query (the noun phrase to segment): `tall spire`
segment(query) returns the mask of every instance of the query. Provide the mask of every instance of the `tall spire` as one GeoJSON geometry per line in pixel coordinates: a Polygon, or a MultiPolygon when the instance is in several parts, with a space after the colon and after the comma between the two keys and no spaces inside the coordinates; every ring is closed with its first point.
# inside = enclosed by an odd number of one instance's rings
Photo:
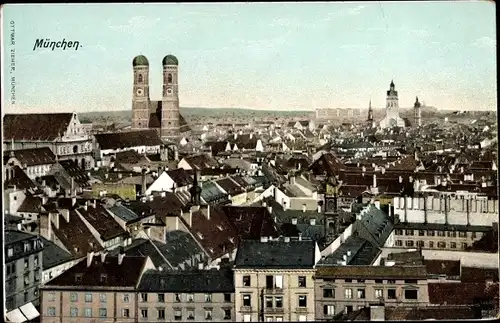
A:
{"type": "Polygon", "coordinates": [[[371,98],[369,102],[368,118],[367,120],[369,121],[373,121],[373,112],[371,102],[371,98]]]}

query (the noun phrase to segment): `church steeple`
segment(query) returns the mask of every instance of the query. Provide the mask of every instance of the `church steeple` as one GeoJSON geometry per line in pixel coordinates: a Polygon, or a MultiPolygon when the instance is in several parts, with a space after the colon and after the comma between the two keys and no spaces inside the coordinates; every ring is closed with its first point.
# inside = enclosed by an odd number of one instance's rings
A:
{"type": "Polygon", "coordinates": [[[371,103],[371,99],[370,98],[369,105],[368,114],[368,118],[367,120],[371,122],[372,120],[373,122],[373,111],[371,103]]]}

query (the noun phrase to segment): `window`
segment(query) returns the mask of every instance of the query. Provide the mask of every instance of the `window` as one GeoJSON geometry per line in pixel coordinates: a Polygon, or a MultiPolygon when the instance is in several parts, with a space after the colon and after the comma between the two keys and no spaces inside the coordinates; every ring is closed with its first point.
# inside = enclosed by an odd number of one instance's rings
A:
{"type": "Polygon", "coordinates": [[[467,245],[469,244],[465,243],[460,244],[462,245],[462,249],[465,249],[469,246],[467,245]]]}
{"type": "Polygon", "coordinates": [[[243,317],[243,321],[246,322],[251,322],[251,315],[247,314],[244,314],[243,317]]]}
{"type": "Polygon", "coordinates": [[[418,281],[415,279],[406,279],[404,280],[405,284],[417,284],[418,281]]]}
{"type": "Polygon", "coordinates": [[[268,289],[272,289],[274,286],[274,280],[273,276],[269,275],[267,275],[266,278],[266,288],[268,289]]]}
{"type": "Polygon", "coordinates": [[[335,309],[334,305],[324,305],[323,308],[324,315],[335,315],[335,309]]]}
{"type": "Polygon", "coordinates": [[[466,232],[461,232],[463,231],[459,232],[459,236],[460,238],[464,238],[468,235],[467,234],[466,232]]]}
{"type": "Polygon", "coordinates": [[[300,315],[299,317],[299,321],[307,321],[307,316],[303,315],[300,315]]]}
{"type": "Polygon", "coordinates": [[[298,286],[301,287],[306,287],[306,277],[304,276],[299,276],[298,279],[298,286]]]}
{"type": "Polygon", "coordinates": [[[352,281],[352,279],[345,279],[346,284],[347,283],[351,283],[352,281]]]}
{"type": "Polygon", "coordinates": [[[165,309],[158,309],[158,319],[165,319],[165,309]]]}
{"type": "Polygon", "coordinates": [[[123,294],[123,301],[124,303],[128,303],[129,301],[129,294],[123,294]]]}
{"type": "Polygon", "coordinates": [[[251,306],[251,296],[252,295],[247,294],[243,295],[243,306],[249,306],[247,307],[251,306]]]}
{"type": "Polygon", "coordinates": [[[195,318],[194,311],[192,310],[188,310],[187,313],[187,319],[190,320],[195,320],[195,318]]]}
{"type": "Polygon", "coordinates": [[[25,287],[29,286],[30,283],[29,278],[29,274],[25,274],[24,277],[24,285],[25,287]]]}
{"type": "Polygon", "coordinates": [[[414,241],[412,240],[407,240],[405,243],[406,246],[409,247],[413,247],[414,245],[414,241]]]}
{"type": "Polygon", "coordinates": [[[445,231],[437,231],[437,236],[442,237],[446,236],[445,235],[445,231]]]}
{"type": "Polygon", "coordinates": [[[181,321],[182,319],[182,311],[179,309],[175,309],[174,312],[174,320],[177,321],[181,321]]]}
{"type": "Polygon", "coordinates": [[[210,293],[206,293],[205,296],[205,302],[209,303],[212,302],[212,294],[210,293]]]}
{"type": "Polygon", "coordinates": [[[421,236],[425,236],[425,231],[423,230],[419,230],[419,231],[418,235],[421,236]]]}
{"type": "Polygon", "coordinates": [[[396,299],[396,289],[388,289],[388,299],[396,299]]]}
{"type": "Polygon", "coordinates": [[[272,308],[273,306],[273,297],[267,296],[266,296],[265,300],[266,308],[272,308]]]}
{"type": "Polygon", "coordinates": [[[205,320],[212,320],[212,310],[205,310],[205,320]]]}
{"type": "Polygon", "coordinates": [[[177,293],[175,295],[175,302],[181,302],[181,295],[177,293]]]}
{"type": "Polygon", "coordinates": [[[326,298],[334,298],[335,296],[334,289],[328,288],[324,289],[323,290],[323,297],[326,298]]]}
{"type": "Polygon", "coordinates": [[[405,290],[404,296],[405,294],[405,299],[409,299],[414,300],[418,299],[418,290],[405,290]]]}
{"type": "Polygon", "coordinates": [[[352,299],[353,297],[352,293],[352,289],[350,288],[346,288],[348,289],[345,289],[344,293],[345,299],[352,299]]]}
{"type": "Polygon", "coordinates": [[[147,302],[148,300],[148,294],[146,293],[141,293],[141,302],[147,302]]]}
{"type": "Polygon", "coordinates": [[[396,240],[395,243],[395,245],[399,247],[403,245],[402,241],[400,240],[396,240]]]}
{"type": "Polygon", "coordinates": [[[266,322],[273,322],[273,317],[266,317],[266,322]]]}
{"type": "Polygon", "coordinates": [[[428,230],[427,232],[427,236],[435,236],[435,231],[433,230],[428,230]]]}
{"type": "Polygon", "coordinates": [[[102,303],[106,303],[107,301],[107,295],[105,293],[101,293],[100,296],[100,302],[102,303]]]}
{"type": "Polygon", "coordinates": [[[456,237],[456,231],[448,231],[447,233],[448,237],[456,237]]]}
{"type": "Polygon", "coordinates": [[[405,230],[405,235],[409,236],[413,236],[414,235],[414,231],[412,230],[405,230]]]}
{"type": "Polygon", "coordinates": [[[231,294],[229,293],[225,293],[224,296],[224,302],[231,302],[231,294]]]}
{"type": "Polygon", "coordinates": [[[74,307],[71,307],[70,310],[70,316],[73,317],[77,317],[78,315],[78,308],[74,307]]]}
{"type": "Polygon", "coordinates": [[[386,283],[391,284],[395,284],[396,282],[396,280],[391,279],[386,281],[388,282],[386,283]]]}
{"type": "Polygon", "coordinates": [[[251,284],[251,280],[250,276],[243,276],[243,286],[245,287],[249,287],[251,284]]]}
{"type": "Polygon", "coordinates": [[[283,298],[282,296],[279,296],[275,297],[275,307],[278,308],[282,308],[283,306],[283,298]]]}
{"type": "Polygon", "coordinates": [[[12,257],[13,255],[13,248],[9,248],[7,253],[8,255],[8,257],[12,257]]]}
{"type": "Polygon", "coordinates": [[[230,320],[231,318],[231,309],[224,309],[224,319],[226,320],[230,320]]]}
{"type": "Polygon", "coordinates": [[[399,229],[396,229],[395,231],[395,235],[403,235],[403,230],[399,229]]]}
{"type": "Polygon", "coordinates": [[[73,302],[77,302],[78,300],[78,293],[74,292],[71,292],[70,297],[70,301],[73,302]]]}
{"type": "Polygon", "coordinates": [[[476,239],[477,237],[477,233],[475,232],[471,232],[471,237],[472,239],[476,239]]]}
{"type": "Polygon", "coordinates": [[[382,284],[383,282],[383,280],[381,279],[375,279],[375,283],[378,284],[382,284]]]}
{"type": "Polygon", "coordinates": [[[172,74],[168,74],[167,81],[168,83],[172,83],[172,74]]]}
{"type": "Polygon", "coordinates": [[[311,218],[310,221],[310,225],[316,225],[316,219],[315,218],[311,218]]]}
{"type": "Polygon", "coordinates": [[[141,309],[141,317],[143,318],[147,318],[148,316],[148,309],[141,309]]]}
{"type": "Polygon", "coordinates": [[[122,312],[122,316],[125,318],[129,318],[130,316],[130,310],[128,309],[123,309],[122,312]]]}
{"type": "Polygon", "coordinates": [[[446,243],[442,241],[440,241],[437,243],[437,247],[442,249],[446,248],[446,243]]]}
{"type": "Polygon", "coordinates": [[[278,322],[282,322],[283,321],[283,317],[275,317],[275,321],[278,322]]]}
{"type": "Polygon", "coordinates": [[[450,242],[450,248],[455,249],[457,248],[457,246],[455,242],[450,242]]]}
{"type": "Polygon", "coordinates": [[[50,292],[48,293],[47,294],[48,301],[55,301],[55,292],[50,292]]]}
{"type": "Polygon", "coordinates": [[[143,78],[142,74],[138,74],[138,83],[142,83],[143,82],[143,78]]]}
{"type": "Polygon", "coordinates": [[[307,296],[305,295],[299,295],[298,298],[298,306],[301,307],[307,307],[307,296]]]}
{"type": "Polygon", "coordinates": [[[100,308],[99,311],[99,317],[103,318],[107,317],[107,309],[105,308],[100,308]]]}
{"type": "Polygon", "coordinates": [[[26,252],[30,251],[30,244],[27,242],[25,242],[24,245],[24,252],[26,252]]]}
{"type": "Polygon", "coordinates": [[[194,302],[194,294],[190,293],[191,294],[187,294],[187,302],[194,302]]]}
{"type": "Polygon", "coordinates": [[[87,317],[92,317],[92,308],[85,308],[84,311],[84,316],[87,317]]]}
{"type": "Polygon", "coordinates": [[[429,241],[429,248],[433,248],[434,246],[434,242],[433,241],[429,241]]]}
{"type": "Polygon", "coordinates": [[[48,307],[47,315],[50,316],[55,316],[56,314],[56,308],[54,307],[48,307]]]}
{"type": "Polygon", "coordinates": [[[165,294],[163,293],[158,293],[157,298],[158,296],[158,302],[165,302],[165,294]]]}
{"type": "Polygon", "coordinates": [[[362,289],[358,289],[357,291],[357,295],[358,299],[365,299],[365,290],[363,287],[362,289]]]}
{"type": "Polygon", "coordinates": [[[383,289],[381,289],[377,288],[376,290],[375,288],[375,298],[378,299],[383,299],[384,295],[383,294],[383,289]]]}
{"type": "Polygon", "coordinates": [[[417,240],[417,244],[416,242],[417,247],[424,247],[425,245],[424,241],[420,240],[418,242],[417,240]]]}
{"type": "Polygon", "coordinates": [[[27,269],[29,268],[29,260],[28,259],[24,259],[24,268],[27,269]]]}
{"type": "Polygon", "coordinates": [[[90,293],[85,293],[85,302],[92,302],[92,294],[90,293]]]}

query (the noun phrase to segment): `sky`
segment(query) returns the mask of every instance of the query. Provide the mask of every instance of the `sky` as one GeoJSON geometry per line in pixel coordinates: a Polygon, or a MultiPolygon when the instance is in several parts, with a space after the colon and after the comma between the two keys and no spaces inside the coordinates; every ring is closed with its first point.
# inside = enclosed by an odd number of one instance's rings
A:
{"type": "Polygon", "coordinates": [[[427,105],[442,109],[467,110],[496,110],[496,42],[495,4],[487,1],[428,2],[261,3],[109,4],[7,5],[2,8],[3,56],[4,61],[2,95],[4,113],[63,112],[82,112],[132,109],[132,60],[137,55],[145,55],[150,63],[150,95],[153,100],[161,99],[162,59],[167,54],[174,54],[179,60],[179,94],[181,107],[246,108],[281,110],[313,110],[317,108],[367,108],[370,99],[374,108],[385,106],[386,92],[392,79],[399,93],[400,107],[412,107],[416,96],[427,105]],[[35,41],[40,38],[53,40],[79,41],[79,50],[33,49],[35,41]],[[15,52],[15,71],[10,72],[12,48],[15,52]],[[14,24],[15,45],[11,44],[11,24],[14,24]],[[11,77],[15,77],[15,87],[11,86],[11,77]]]}

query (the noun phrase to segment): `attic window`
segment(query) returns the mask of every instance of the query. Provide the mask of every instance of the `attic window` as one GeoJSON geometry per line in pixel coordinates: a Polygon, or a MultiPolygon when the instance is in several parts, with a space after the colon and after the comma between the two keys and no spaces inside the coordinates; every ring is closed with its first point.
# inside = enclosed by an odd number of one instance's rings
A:
{"type": "Polygon", "coordinates": [[[80,274],[76,274],[75,277],[75,282],[77,283],[81,283],[82,279],[82,276],[84,275],[80,274]]]}
{"type": "Polygon", "coordinates": [[[107,280],[107,274],[101,274],[100,278],[100,282],[106,282],[107,280]]]}

